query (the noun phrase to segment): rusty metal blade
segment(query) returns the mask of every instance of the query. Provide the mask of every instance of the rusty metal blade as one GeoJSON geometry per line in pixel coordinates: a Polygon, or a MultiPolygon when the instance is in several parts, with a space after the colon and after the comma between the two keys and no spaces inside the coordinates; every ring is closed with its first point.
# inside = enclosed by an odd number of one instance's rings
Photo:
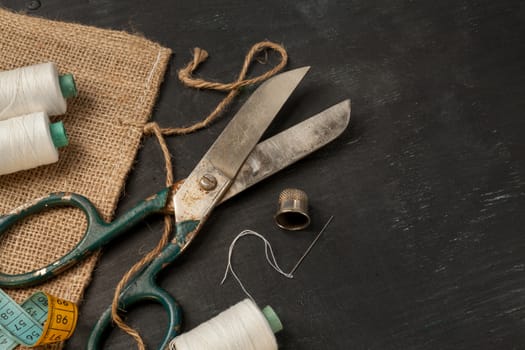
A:
{"type": "Polygon", "coordinates": [[[229,177],[233,179],[247,157],[253,149],[271,122],[307,72],[310,67],[304,67],[280,74],[267,81],[256,90],[241,108],[204,157],[216,168],[229,177]]]}
{"type": "Polygon", "coordinates": [[[173,197],[176,221],[180,222],[188,220],[204,220],[230,186],[242,165],[276,115],[307,72],[310,67],[303,67],[277,75],[263,83],[250,97],[240,109],[194,169],[173,197]],[[209,179],[214,183],[208,188],[202,183],[209,179]]]}
{"type": "Polygon", "coordinates": [[[234,182],[222,198],[224,201],[297,161],[320,148],[338,137],[346,128],[349,122],[351,109],[350,100],[345,100],[302,122],[258,144],[249,156],[238,174],[234,182]]]}

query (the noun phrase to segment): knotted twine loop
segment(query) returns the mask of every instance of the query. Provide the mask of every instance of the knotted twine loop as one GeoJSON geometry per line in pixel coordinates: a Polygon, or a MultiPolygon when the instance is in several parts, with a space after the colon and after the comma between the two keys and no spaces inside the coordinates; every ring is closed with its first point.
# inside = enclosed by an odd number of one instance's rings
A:
{"type": "MultiPolygon", "coordinates": [[[[219,117],[225,109],[239,93],[241,88],[262,82],[279,72],[286,66],[288,58],[287,52],[281,45],[268,41],[262,41],[252,46],[246,56],[241,70],[236,81],[229,83],[212,82],[199,78],[195,78],[191,75],[208,57],[208,53],[203,49],[195,48],[193,52],[193,60],[180,70],[178,76],[182,83],[189,87],[227,92],[227,95],[206,118],[187,127],[161,128],[155,121],[143,124],[127,122],[122,123],[142,128],[144,134],[155,135],[159,143],[164,158],[166,173],[166,186],[171,188],[174,184],[171,157],[164,136],[179,135],[191,133],[206,127],[219,117]],[[270,70],[257,77],[246,79],[249,68],[254,60],[261,61],[256,59],[256,55],[267,50],[276,51],[281,57],[280,62],[270,70]]],[[[148,253],[134,265],[123,277],[116,287],[112,303],[112,319],[117,326],[132,337],[136,341],[138,350],[145,350],[145,345],[139,333],[134,329],[125,323],[119,313],[119,296],[131,278],[156,257],[168,243],[173,227],[172,213],[171,200],[167,200],[169,212],[164,215],[164,227],[162,236],[155,248],[148,253]]]]}

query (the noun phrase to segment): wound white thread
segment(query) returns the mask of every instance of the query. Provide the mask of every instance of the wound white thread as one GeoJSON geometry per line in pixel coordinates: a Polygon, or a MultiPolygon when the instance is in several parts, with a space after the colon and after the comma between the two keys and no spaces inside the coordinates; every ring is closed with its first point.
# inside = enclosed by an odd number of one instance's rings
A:
{"type": "Polygon", "coordinates": [[[253,236],[257,237],[263,241],[265,246],[265,253],[266,259],[268,263],[272,268],[285,277],[292,279],[293,275],[290,273],[284,272],[279,266],[277,262],[272,248],[270,243],[265,237],[258,233],[254,231],[250,230],[245,230],[240,233],[237,236],[232,242],[229,248],[228,261],[226,269],[223,278],[220,283],[222,285],[225,281],[229,271],[236,280],[242,289],[245,294],[254,302],[254,299],[244,286],[240,279],[235,272],[232,265],[232,258],[233,252],[235,245],[240,238],[247,236],[253,236]]]}
{"type": "Polygon", "coordinates": [[[169,345],[169,350],[277,350],[278,348],[276,339],[266,319],[255,303],[251,300],[245,299],[190,331],[182,334],[173,339],[169,345]]]}
{"type": "Polygon", "coordinates": [[[63,96],[60,87],[58,72],[56,66],[52,63],[44,63],[35,65],[24,67],[9,71],[0,72],[0,120],[5,120],[13,117],[41,111],[45,112],[52,116],[66,113],[67,105],[66,100],[63,96]]]}
{"type": "Polygon", "coordinates": [[[7,174],[22,170],[33,168],[41,165],[50,164],[58,161],[59,156],[58,152],[53,143],[50,130],[50,124],[48,116],[44,112],[40,112],[0,121],[0,175],[7,174]]]}

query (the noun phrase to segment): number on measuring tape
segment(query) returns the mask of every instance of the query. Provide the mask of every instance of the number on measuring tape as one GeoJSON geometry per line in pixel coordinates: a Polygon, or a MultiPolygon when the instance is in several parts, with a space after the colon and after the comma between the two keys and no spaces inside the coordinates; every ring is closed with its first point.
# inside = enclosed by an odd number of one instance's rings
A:
{"type": "Polygon", "coordinates": [[[20,305],[13,301],[5,292],[0,289],[0,350],[11,350],[20,344],[31,347],[62,341],[67,339],[72,335],[77,323],[78,315],[78,310],[74,303],[60,299],[48,294],[42,292],[38,292],[34,294],[20,305]]]}

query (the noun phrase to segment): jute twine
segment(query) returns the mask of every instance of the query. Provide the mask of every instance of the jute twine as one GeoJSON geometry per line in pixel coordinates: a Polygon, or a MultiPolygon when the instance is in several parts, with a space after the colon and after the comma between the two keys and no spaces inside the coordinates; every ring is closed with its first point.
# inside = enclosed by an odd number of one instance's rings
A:
{"type": "MultiPolygon", "coordinates": [[[[226,96],[206,118],[190,126],[173,128],[161,128],[156,122],[144,123],[137,123],[123,120],[123,124],[129,124],[142,129],[145,134],[155,135],[160,145],[164,157],[166,172],[166,186],[170,187],[174,185],[171,158],[164,136],[171,135],[178,135],[190,133],[206,127],[220,116],[225,109],[239,93],[241,88],[261,82],[276,74],[286,66],[288,58],[286,50],[280,45],[268,41],[264,41],[253,45],[246,56],[241,70],[236,80],[230,83],[213,82],[191,76],[199,65],[207,59],[208,53],[203,49],[195,48],[193,52],[193,60],[180,70],[178,76],[182,83],[189,87],[228,92],[226,96]],[[259,53],[269,49],[277,52],[281,57],[280,63],[263,74],[253,78],[245,79],[250,66],[259,53]]],[[[162,236],[155,248],[147,254],[132,267],[123,277],[117,286],[114,295],[112,305],[112,317],[115,324],[135,340],[138,349],[145,350],[145,345],[138,331],[127,325],[119,314],[119,296],[122,290],[132,277],[159,254],[169,241],[173,227],[172,208],[166,208],[167,212],[164,217],[164,227],[162,236]]],[[[167,205],[171,205],[171,199],[167,205]]]]}

